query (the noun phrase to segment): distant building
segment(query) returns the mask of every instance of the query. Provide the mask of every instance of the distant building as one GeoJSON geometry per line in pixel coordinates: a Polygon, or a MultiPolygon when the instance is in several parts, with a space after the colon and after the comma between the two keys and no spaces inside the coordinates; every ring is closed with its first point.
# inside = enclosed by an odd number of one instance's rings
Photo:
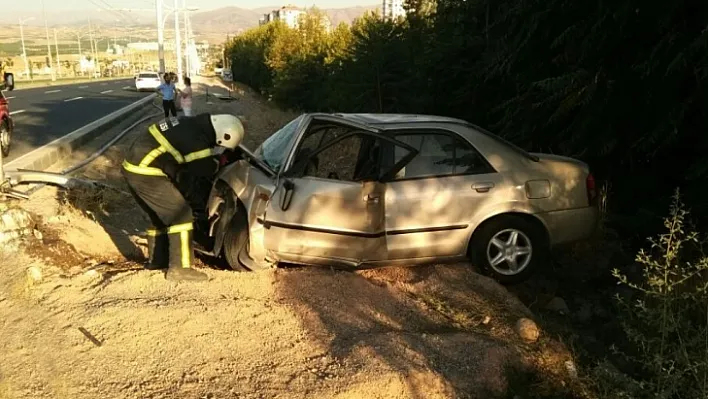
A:
{"type": "Polygon", "coordinates": [[[404,0],[383,0],[383,5],[382,10],[383,18],[387,20],[395,20],[401,17],[405,17],[406,13],[404,7],[404,0]]]}
{"type": "Polygon", "coordinates": [[[288,26],[295,29],[298,25],[300,17],[306,13],[306,11],[296,7],[289,5],[288,6],[284,6],[279,9],[274,10],[269,13],[265,14],[260,18],[259,23],[261,25],[276,21],[282,21],[288,26]]]}

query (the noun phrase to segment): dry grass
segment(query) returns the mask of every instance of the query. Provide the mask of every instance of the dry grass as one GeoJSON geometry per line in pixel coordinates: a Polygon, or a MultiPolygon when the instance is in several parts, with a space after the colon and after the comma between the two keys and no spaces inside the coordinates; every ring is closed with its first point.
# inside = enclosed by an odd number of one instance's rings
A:
{"type": "Polygon", "coordinates": [[[59,192],[60,214],[68,212],[78,212],[86,215],[96,221],[99,216],[109,216],[111,212],[122,206],[125,202],[131,198],[129,194],[119,189],[107,186],[99,185],[95,186],[81,186],[65,190],[59,192]]]}

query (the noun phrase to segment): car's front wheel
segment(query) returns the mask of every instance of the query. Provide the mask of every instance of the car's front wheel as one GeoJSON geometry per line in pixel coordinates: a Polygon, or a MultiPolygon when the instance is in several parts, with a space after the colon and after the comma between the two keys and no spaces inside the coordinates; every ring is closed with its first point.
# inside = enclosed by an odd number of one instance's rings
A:
{"type": "Polygon", "coordinates": [[[10,123],[7,119],[0,122],[0,145],[3,157],[9,156],[11,144],[11,134],[10,123]]]}
{"type": "Polygon", "coordinates": [[[248,229],[248,225],[246,219],[241,213],[237,211],[230,223],[224,236],[223,249],[225,260],[232,269],[238,271],[243,271],[247,270],[242,264],[238,257],[243,256],[247,256],[247,246],[249,238],[248,229]]]}
{"type": "Polygon", "coordinates": [[[536,223],[521,217],[510,215],[497,217],[484,223],[474,235],[470,247],[472,260],[483,272],[503,284],[511,284],[520,282],[528,278],[548,257],[548,244],[543,228],[536,223]]]}

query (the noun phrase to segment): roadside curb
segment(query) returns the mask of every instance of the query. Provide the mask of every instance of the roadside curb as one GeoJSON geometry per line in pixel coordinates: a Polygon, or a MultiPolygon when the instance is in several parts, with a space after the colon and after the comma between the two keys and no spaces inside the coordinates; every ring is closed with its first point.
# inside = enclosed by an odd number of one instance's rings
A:
{"type": "Polygon", "coordinates": [[[104,132],[105,130],[126,119],[128,114],[149,104],[158,94],[152,94],[144,98],[88,124],[43,146],[23,155],[16,159],[3,165],[6,171],[23,169],[36,170],[45,170],[63,158],[71,155],[73,151],[104,132]]]}

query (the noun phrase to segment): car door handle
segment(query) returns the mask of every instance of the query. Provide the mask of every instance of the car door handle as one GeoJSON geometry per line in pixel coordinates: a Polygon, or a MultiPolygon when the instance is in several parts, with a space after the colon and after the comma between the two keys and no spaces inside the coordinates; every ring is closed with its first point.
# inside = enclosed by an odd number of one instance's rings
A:
{"type": "Polygon", "coordinates": [[[472,185],[472,189],[476,190],[479,193],[484,193],[488,192],[494,187],[494,183],[490,182],[483,182],[481,183],[476,183],[472,185]]]}
{"type": "Polygon", "coordinates": [[[368,194],[369,195],[364,196],[363,200],[367,203],[371,203],[375,204],[379,203],[380,199],[380,197],[381,196],[368,194]]]}

